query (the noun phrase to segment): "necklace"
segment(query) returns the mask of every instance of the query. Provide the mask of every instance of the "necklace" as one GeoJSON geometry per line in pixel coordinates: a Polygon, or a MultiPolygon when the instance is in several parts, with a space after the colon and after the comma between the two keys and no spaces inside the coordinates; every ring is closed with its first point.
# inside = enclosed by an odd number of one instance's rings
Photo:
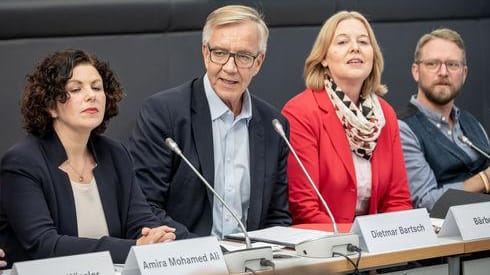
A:
{"type": "Polygon", "coordinates": [[[83,177],[87,161],[88,158],[85,158],[82,168],[82,171],[79,173],[71,164],[69,160],[67,160],[68,167],[69,166],[72,170],[74,172],[78,175],[78,178],[79,182],[83,182],[84,178],[85,177],[83,177]]]}

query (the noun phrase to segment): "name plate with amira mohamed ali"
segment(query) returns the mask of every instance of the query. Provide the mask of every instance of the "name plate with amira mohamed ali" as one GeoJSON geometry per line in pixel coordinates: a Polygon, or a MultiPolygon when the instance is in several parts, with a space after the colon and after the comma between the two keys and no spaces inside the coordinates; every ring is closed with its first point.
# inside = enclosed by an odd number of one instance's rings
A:
{"type": "Polygon", "coordinates": [[[57,257],[45,259],[20,262],[14,263],[11,273],[11,275],[26,275],[39,274],[62,275],[116,275],[111,257],[108,251],[103,252],[100,252],[76,255],[71,256],[57,257]]]}
{"type": "Polygon", "coordinates": [[[461,240],[472,240],[482,238],[490,238],[490,202],[484,202],[480,203],[477,203],[455,206],[450,207],[438,236],[450,237],[454,236],[463,238],[461,240]]]}
{"type": "Polygon", "coordinates": [[[394,212],[380,214],[360,216],[356,217],[351,232],[359,235],[361,248],[365,251],[372,252],[381,252],[394,251],[421,246],[433,245],[437,243],[437,238],[433,229],[427,210],[423,208],[418,209],[394,212]]]}
{"type": "Polygon", "coordinates": [[[228,274],[228,270],[220,247],[218,241],[213,235],[209,237],[196,238],[142,246],[133,246],[130,251],[123,270],[122,275],[142,275],[179,274],[183,275],[190,274],[228,274]]]}

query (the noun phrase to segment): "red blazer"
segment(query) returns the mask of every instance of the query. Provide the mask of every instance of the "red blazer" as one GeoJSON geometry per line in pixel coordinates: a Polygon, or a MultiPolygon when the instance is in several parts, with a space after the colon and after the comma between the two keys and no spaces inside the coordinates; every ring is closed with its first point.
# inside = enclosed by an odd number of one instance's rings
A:
{"type": "MultiPolygon", "coordinates": [[[[346,134],[336,114],[332,103],[325,90],[316,93],[308,89],[288,101],[281,112],[289,119],[290,127],[290,140],[297,153],[332,212],[337,223],[352,223],[355,217],[355,211],[357,196],[357,185],[353,160],[346,134]]],[[[380,102],[386,121],[371,159],[372,176],[371,199],[369,206],[369,214],[411,209],[412,207],[396,115],[390,105],[380,98],[380,102]]],[[[290,209],[294,224],[307,223],[327,223],[331,221],[295,159],[290,153],[288,162],[289,197],[290,209]]]]}

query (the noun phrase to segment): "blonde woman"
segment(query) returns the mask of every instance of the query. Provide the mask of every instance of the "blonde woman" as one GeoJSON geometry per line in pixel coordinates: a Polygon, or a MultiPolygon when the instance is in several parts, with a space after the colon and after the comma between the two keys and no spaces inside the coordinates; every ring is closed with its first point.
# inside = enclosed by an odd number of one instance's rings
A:
{"type": "MultiPolygon", "coordinates": [[[[392,107],[380,97],[386,92],[386,87],[381,84],[381,75],[383,68],[383,58],[371,27],[365,17],[357,12],[340,11],[325,22],[305,63],[304,74],[307,89],[290,100],[283,108],[283,113],[290,123],[290,139],[325,200],[329,205],[337,222],[344,223],[352,223],[355,216],[407,209],[411,209],[411,203],[396,117],[392,107]]],[[[329,223],[330,219],[295,160],[290,157],[288,163],[289,201],[294,223],[329,223]]]]}

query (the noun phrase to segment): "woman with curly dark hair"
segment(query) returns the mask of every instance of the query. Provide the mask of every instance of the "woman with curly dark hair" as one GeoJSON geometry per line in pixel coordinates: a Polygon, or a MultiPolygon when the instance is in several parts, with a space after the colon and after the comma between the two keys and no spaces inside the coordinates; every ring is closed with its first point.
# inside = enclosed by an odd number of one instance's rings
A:
{"type": "Polygon", "coordinates": [[[2,159],[0,174],[0,246],[6,251],[6,260],[10,265],[17,261],[109,250],[114,262],[123,263],[131,246],[165,241],[175,239],[174,229],[161,224],[153,214],[134,178],[131,160],[127,151],[121,144],[102,135],[109,119],[118,114],[118,102],[124,97],[121,85],[107,64],[81,50],[65,50],[54,53],[43,60],[27,78],[27,83],[21,102],[21,110],[27,137],[9,150],[2,159]]]}

